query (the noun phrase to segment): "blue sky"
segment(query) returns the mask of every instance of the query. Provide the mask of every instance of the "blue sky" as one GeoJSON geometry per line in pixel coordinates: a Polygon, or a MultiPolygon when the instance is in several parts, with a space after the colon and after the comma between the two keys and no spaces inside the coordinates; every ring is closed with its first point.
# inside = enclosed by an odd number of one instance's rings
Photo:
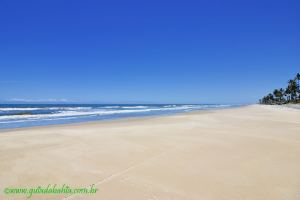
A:
{"type": "Polygon", "coordinates": [[[70,101],[108,103],[246,103],[257,102],[258,98],[275,88],[285,86],[287,81],[300,71],[300,1],[268,1],[262,0],[240,1],[224,0],[174,1],[155,0],[147,1],[92,1],[64,0],[26,1],[2,0],[0,4],[0,101],[38,101],[66,102],[70,101]]]}

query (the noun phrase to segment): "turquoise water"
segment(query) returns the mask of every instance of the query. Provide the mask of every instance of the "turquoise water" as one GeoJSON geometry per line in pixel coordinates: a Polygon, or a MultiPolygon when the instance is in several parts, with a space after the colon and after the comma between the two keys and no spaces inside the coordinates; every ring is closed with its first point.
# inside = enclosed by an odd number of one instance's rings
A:
{"type": "Polygon", "coordinates": [[[81,122],[99,120],[115,119],[129,117],[134,117],[169,114],[199,110],[233,107],[237,105],[221,104],[0,104],[0,129],[14,128],[58,124],[63,124],[81,122]]]}

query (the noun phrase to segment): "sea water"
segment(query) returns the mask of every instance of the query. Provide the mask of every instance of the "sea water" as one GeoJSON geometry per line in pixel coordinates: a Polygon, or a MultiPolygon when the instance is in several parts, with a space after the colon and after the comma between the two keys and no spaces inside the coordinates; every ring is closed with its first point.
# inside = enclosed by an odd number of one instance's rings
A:
{"type": "Polygon", "coordinates": [[[99,120],[115,119],[129,117],[138,117],[156,115],[175,114],[173,113],[187,112],[199,110],[233,107],[237,105],[221,104],[0,104],[0,129],[15,128],[36,126],[56,124],[63,124],[99,120]]]}

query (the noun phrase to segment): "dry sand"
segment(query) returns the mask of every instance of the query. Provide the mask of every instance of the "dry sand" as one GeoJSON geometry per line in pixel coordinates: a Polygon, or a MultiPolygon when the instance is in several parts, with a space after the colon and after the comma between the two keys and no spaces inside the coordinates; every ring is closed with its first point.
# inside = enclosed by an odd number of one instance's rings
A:
{"type": "MultiPolygon", "coordinates": [[[[266,106],[252,105],[247,107],[209,111],[205,111],[169,116],[119,120],[107,122],[95,122],[69,125],[29,128],[0,132],[0,199],[27,199],[22,195],[5,195],[3,191],[5,187],[30,187],[45,186],[49,184],[66,185],[73,187],[84,187],[94,184],[98,191],[95,195],[74,195],[67,198],[77,200],[81,199],[114,200],[192,200],[300,200],[300,110],[276,106],[266,106]]],[[[65,195],[35,195],[30,199],[63,199],[65,195]]]]}

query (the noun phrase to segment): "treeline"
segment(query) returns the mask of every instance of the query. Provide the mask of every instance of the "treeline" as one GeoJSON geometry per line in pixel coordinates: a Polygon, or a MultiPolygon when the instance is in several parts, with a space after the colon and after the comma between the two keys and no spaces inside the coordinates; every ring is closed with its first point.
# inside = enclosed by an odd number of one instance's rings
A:
{"type": "Polygon", "coordinates": [[[273,93],[270,93],[259,100],[260,104],[277,104],[296,103],[300,103],[300,87],[299,83],[300,79],[300,73],[297,73],[297,74],[294,79],[289,80],[288,83],[287,87],[284,89],[283,88],[277,89],[274,90],[273,93]]]}

